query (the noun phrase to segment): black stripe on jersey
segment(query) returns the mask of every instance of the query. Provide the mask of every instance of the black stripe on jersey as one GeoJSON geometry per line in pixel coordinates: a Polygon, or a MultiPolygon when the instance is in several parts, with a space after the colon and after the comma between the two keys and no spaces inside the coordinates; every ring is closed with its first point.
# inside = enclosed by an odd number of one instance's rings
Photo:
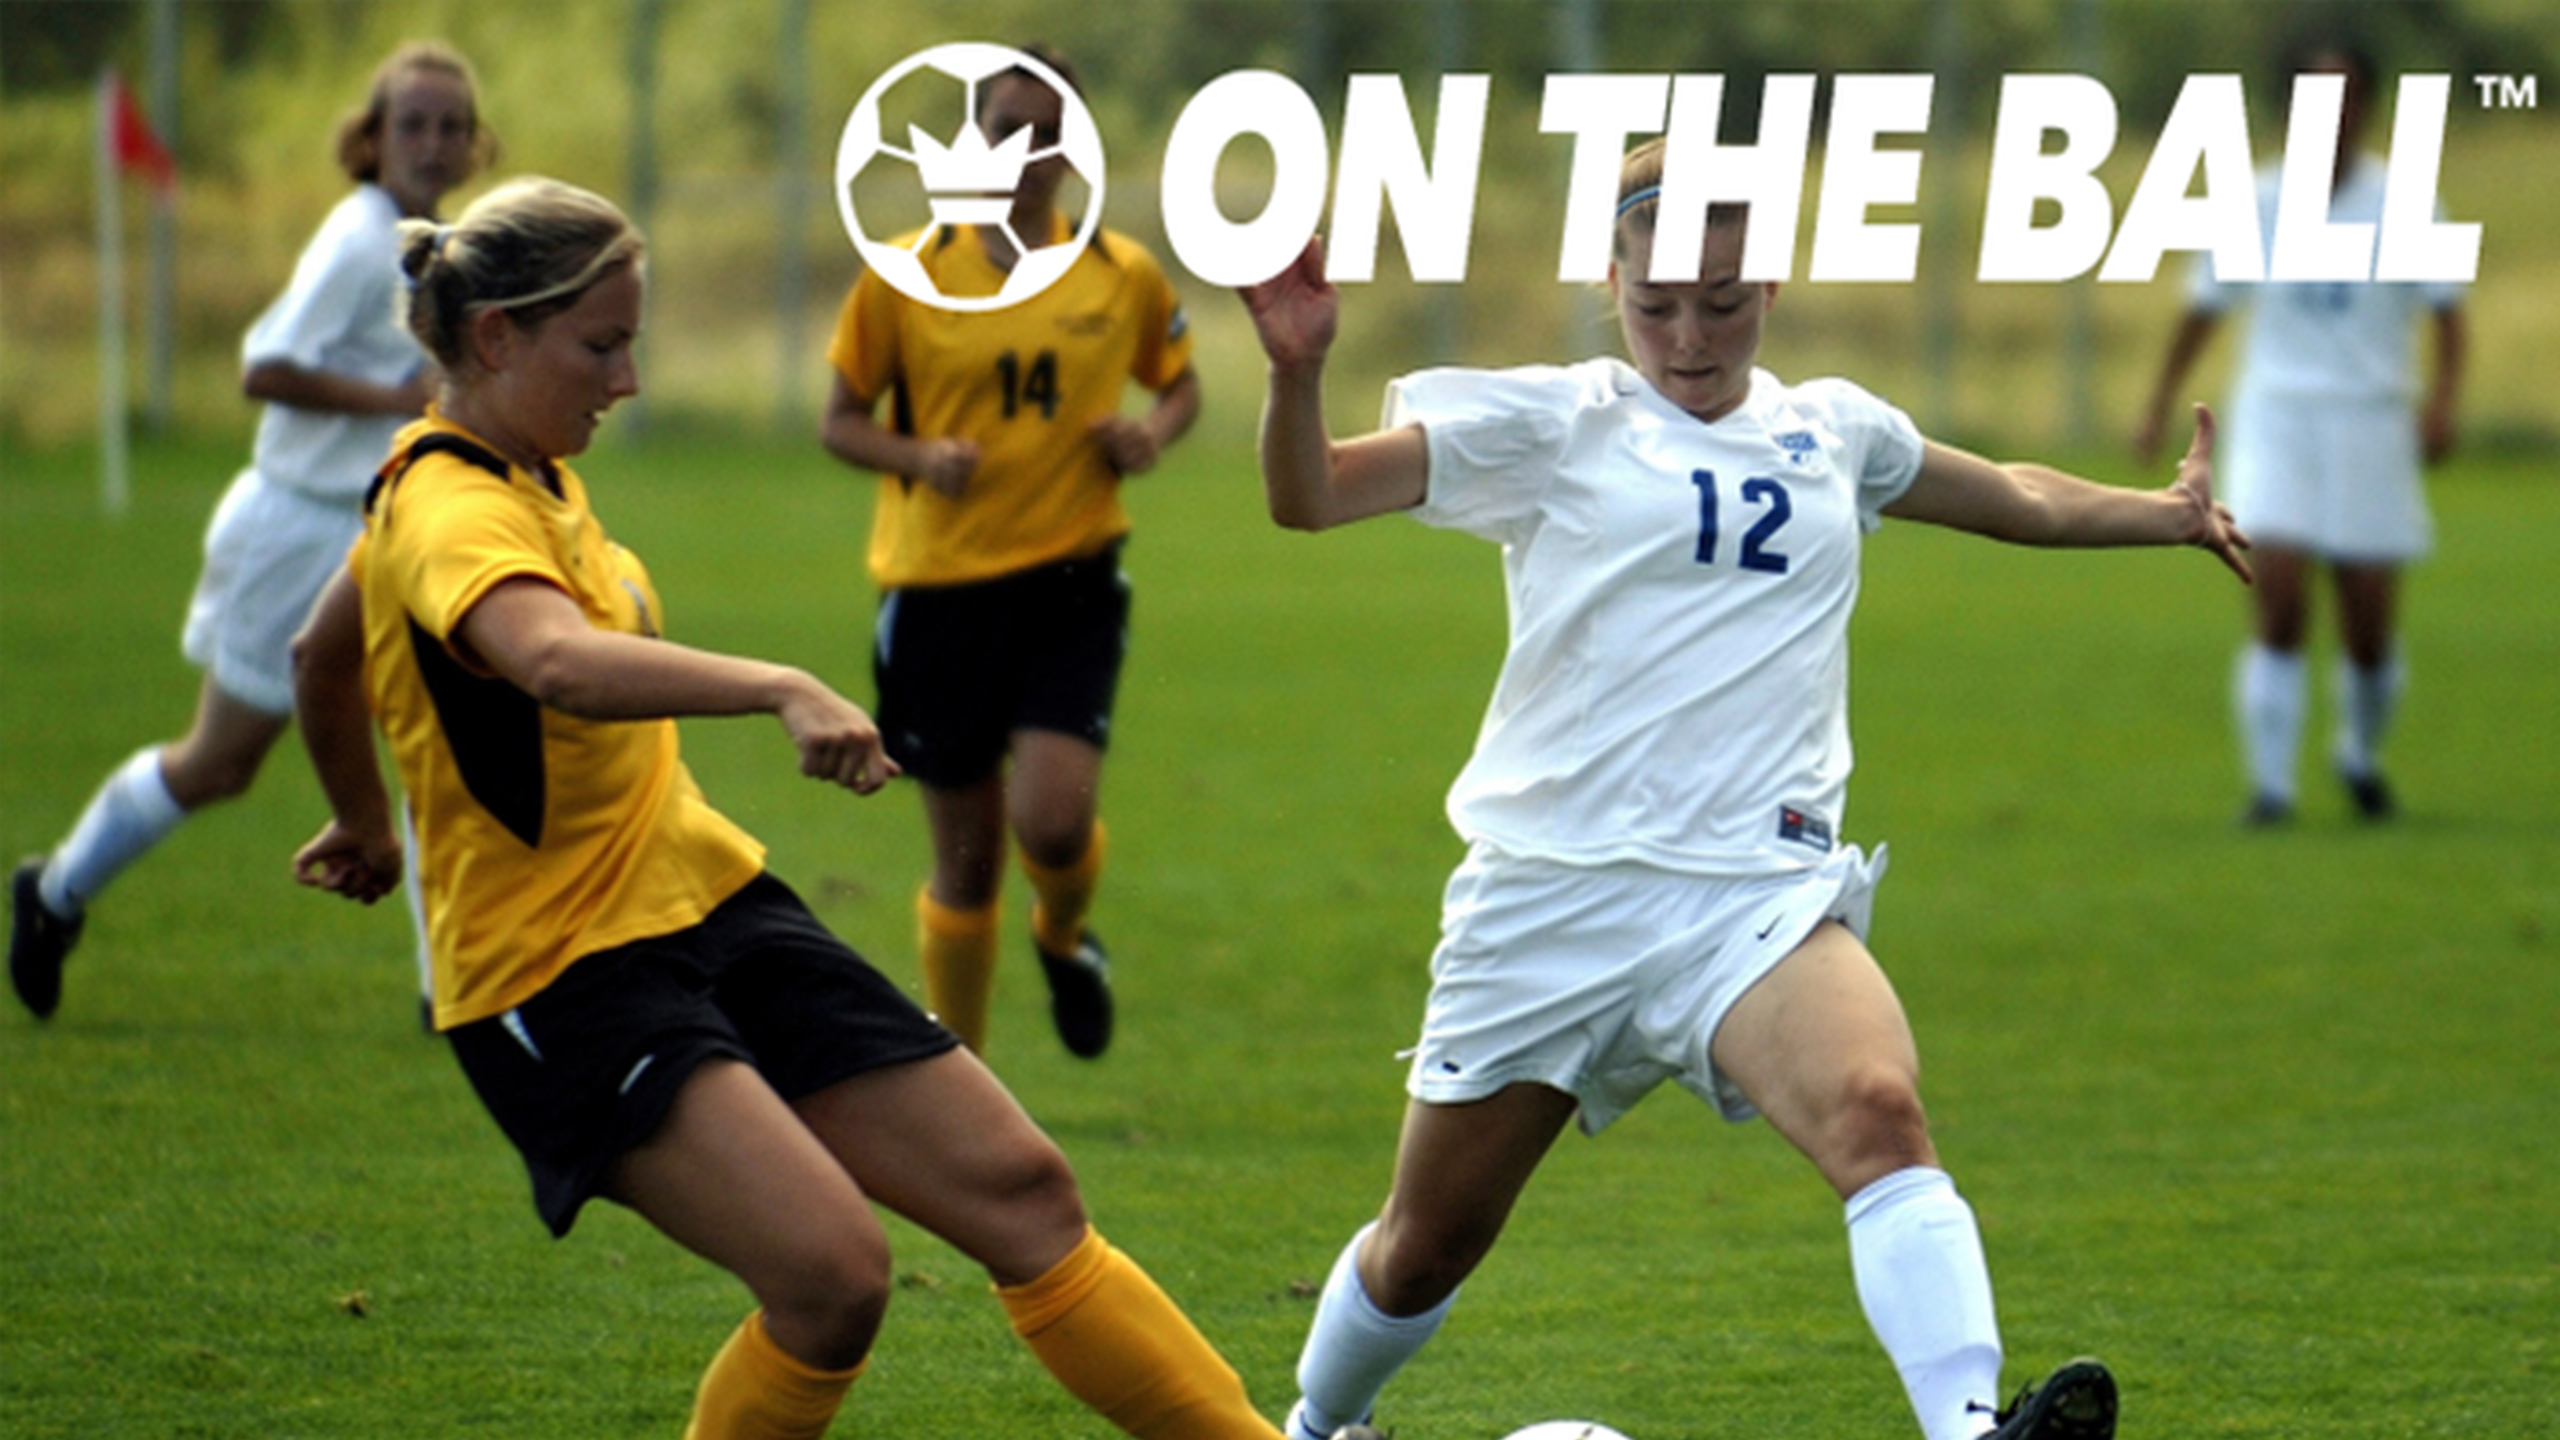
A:
{"type": "MultiPolygon", "coordinates": [[[[912,399],[903,372],[892,379],[890,392],[893,430],[898,435],[911,438],[916,434],[912,399]]],[[[917,477],[901,474],[898,478],[902,495],[912,493],[917,477]]]]}
{"type": "Polygon", "coordinates": [[[504,459],[487,448],[460,436],[437,431],[423,437],[406,452],[386,463],[369,486],[364,503],[365,512],[371,513],[380,497],[397,483],[420,459],[433,454],[451,454],[506,481],[510,478],[510,467],[504,459]]]}
{"type": "Polygon", "coordinates": [[[504,679],[473,674],[451,655],[432,633],[412,620],[408,621],[414,661],[434,706],[440,726],[469,795],[528,847],[538,847],[542,835],[547,794],[539,703],[526,692],[504,679]]]}

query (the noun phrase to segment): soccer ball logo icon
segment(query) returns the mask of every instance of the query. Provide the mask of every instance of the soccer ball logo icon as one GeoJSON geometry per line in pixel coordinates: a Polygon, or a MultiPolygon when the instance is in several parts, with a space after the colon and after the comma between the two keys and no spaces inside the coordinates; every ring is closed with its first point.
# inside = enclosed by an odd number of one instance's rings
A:
{"type": "Polygon", "coordinates": [[[835,197],[843,224],[865,264],[899,293],[936,308],[965,312],[998,310],[1040,293],[1070,269],[1099,226],[1104,194],[1104,158],[1097,126],[1073,88],[1042,61],[1018,49],[989,43],[961,42],[936,46],[909,57],[879,77],[858,101],[841,134],[835,165],[835,197]],[[943,294],[917,253],[949,225],[991,225],[1001,229],[1018,256],[999,291],[990,297],[943,294]],[[1056,244],[1035,244],[1011,228],[1010,210],[1026,166],[1059,155],[1087,189],[1083,212],[1071,237],[1056,244]],[[867,232],[856,210],[855,184],[873,166],[909,166],[932,219],[908,249],[867,232]],[[1059,134],[1053,139],[1025,127],[994,138],[981,133],[976,121],[985,85],[1013,70],[1025,72],[1056,92],[1062,101],[1059,134]],[[893,91],[924,114],[904,125],[903,144],[891,138],[883,104],[893,91]],[[901,82],[922,74],[929,82],[901,88],[901,82]]]}

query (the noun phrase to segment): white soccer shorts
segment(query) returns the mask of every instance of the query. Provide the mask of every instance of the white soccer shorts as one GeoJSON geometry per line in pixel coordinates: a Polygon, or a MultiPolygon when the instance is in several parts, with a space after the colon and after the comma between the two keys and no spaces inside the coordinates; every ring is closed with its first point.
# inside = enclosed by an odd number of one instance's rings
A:
{"type": "Polygon", "coordinates": [[[1508,856],[1478,844],[1449,881],[1421,1041],[1412,1053],[1407,1092],[1425,1103],[1466,1103],[1518,1082],[1539,1082],[1576,1096],[1582,1129],[1595,1135],[1666,1079],[1675,1079],[1731,1121],[1749,1120],[1757,1109],[1712,1063],[1711,1042],[1730,1007],[1826,919],[1839,919],[1863,940],[1887,857],[1881,846],[1871,861],[1853,846],[1835,851],[1815,868],[1766,877],[1706,878],[1640,865],[1577,867],[1508,856]]]}
{"type": "Polygon", "coordinates": [[[2405,403],[2263,396],[2243,398],[2231,418],[2229,458],[2225,466],[2227,501],[2239,525],[2255,543],[2297,548],[2334,561],[2398,563],[2420,559],[2432,546],[2432,522],[2424,499],[2417,418],[2405,403]]]}
{"type": "Polygon", "coordinates": [[[182,653],[235,699],[272,715],[290,715],[294,701],[290,647],[318,595],[341,569],[362,526],[362,511],[354,499],[326,500],[267,481],[253,467],[237,476],[208,523],[203,569],[191,601],[182,639],[182,653]]]}

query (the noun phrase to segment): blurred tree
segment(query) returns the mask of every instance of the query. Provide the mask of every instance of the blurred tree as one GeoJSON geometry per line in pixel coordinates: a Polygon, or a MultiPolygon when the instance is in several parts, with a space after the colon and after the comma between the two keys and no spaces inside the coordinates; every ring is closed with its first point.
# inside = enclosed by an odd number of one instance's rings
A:
{"type": "MultiPolygon", "coordinates": [[[[7,0],[0,4],[0,89],[20,94],[81,89],[93,83],[100,68],[111,60],[140,53],[146,6],[126,0],[7,0]]],[[[267,43],[272,15],[271,0],[228,0],[221,4],[189,7],[199,13],[189,23],[210,37],[224,68],[249,60],[267,43]]]]}

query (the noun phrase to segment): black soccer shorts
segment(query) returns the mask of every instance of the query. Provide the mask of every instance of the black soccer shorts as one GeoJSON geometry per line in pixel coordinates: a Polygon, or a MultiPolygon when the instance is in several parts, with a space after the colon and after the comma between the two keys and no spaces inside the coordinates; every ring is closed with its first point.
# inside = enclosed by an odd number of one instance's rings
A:
{"type": "Polygon", "coordinates": [[[938,788],[961,788],[985,779],[1002,763],[1016,730],[1031,729],[1067,734],[1107,750],[1117,687],[1126,651],[1130,593],[1116,544],[1097,554],[968,585],[905,588],[888,593],[880,608],[873,653],[879,722],[889,752],[909,777],[938,788]]]}
{"type": "Polygon", "coordinates": [[[704,1061],[723,1056],[751,1064],[785,1101],[797,1100],[857,1074],[929,1058],[954,1048],[959,1041],[820,923],[787,886],[767,873],[753,880],[692,928],[582,956],[533,998],[510,1011],[447,1032],[466,1077],[529,1167],[537,1210],[556,1237],[567,1233],[614,1158],[648,1140],[662,1124],[686,1078],[704,1061]]]}

